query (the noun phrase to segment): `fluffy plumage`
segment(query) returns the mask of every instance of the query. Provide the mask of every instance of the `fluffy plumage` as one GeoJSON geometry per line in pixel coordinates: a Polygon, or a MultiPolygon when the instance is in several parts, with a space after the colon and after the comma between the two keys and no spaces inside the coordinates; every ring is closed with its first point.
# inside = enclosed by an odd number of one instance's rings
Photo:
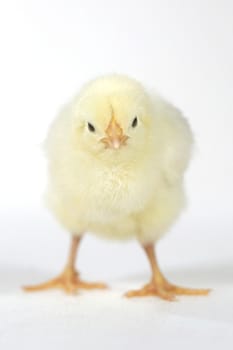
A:
{"type": "Polygon", "coordinates": [[[183,177],[191,155],[193,139],[189,126],[180,111],[157,95],[152,95],[138,82],[124,76],[114,75],[97,79],[87,84],[73,100],[65,106],[54,122],[49,131],[46,144],[49,164],[49,182],[47,196],[49,206],[59,221],[72,235],[70,251],[65,268],[59,276],[36,286],[27,286],[24,290],[33,291],[60,288],[69,293],[82,289],[106,288],[106,284],[82,281],[75,267],[75,261],[81,238],[88,231],[105,238],[123,239],[136,238],[141,244],[151,266],[152,275],[149,283],[140,289],[126,293],[127,297],[155,296],[171,301],[178,295],[208,295],[209,289],[193,289],[177,286],[169,282],[163,275],[158,264],[154,247],[156,241],[165,233],[180,214],[185,204],[185,193],[183,183],[183,177]]]}
{"type": "Polygon", "coordinates": [[[61,224],[74,235],[81,235],[87,231],[106,238],[122,239],[135,238],[144,244],[157,241],[169,228],[178,217],[185,205],[185,194],[183,182],[184,173],[191,156],[193,140],[189,125],[180,111],[159,96],[149,92],[138,82],[125,76],[117,75],[111,75],[96,79],[85,85],[76,97],[64,107],[51,126],[46,141],[46,147],[49,165],[49,181],[47,195],[48,205],[61,224]],[[128,139],[125,144],[116,149],[106,147],[100,140],[106,136],[106,131],[113,116],[128,139]],[[133,127],[134,118],[137,117],[137,125],[133,127]],[[89,129],[88,122],[94,127],[94,131],[89,129]]]}

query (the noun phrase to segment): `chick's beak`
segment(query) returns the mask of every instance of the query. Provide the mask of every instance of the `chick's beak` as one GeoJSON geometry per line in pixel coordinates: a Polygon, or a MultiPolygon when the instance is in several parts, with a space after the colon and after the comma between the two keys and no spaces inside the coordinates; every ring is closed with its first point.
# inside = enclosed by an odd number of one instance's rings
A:
{"type": "Polygon", "coordinates": [[[118,149],[123,145],[125,145],[129,137],[123,133],[123,131],[121,127],[117,122],[113,116],[108,126],[106,130],[105,129],[106,136],[100,140],[103,144],[104,143],[107,148],[118,149]]]}

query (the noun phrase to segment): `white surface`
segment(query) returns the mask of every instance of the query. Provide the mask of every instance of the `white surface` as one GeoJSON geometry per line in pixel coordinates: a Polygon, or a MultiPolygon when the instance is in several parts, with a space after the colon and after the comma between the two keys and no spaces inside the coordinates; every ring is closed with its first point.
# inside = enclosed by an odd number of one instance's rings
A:
{"type": "Polygon", "coordinates": [[[59,272],[65,259],[67,240],[65,235],[58,235],[59,229],[49,216],[38,208],[34,211],[20,211],[8,213],[1,220],[1,232],[7,233],[7,238],[0,246],[0,273],[1,277],[0,292],[0,348],[6,350],[10,350],[16,347],[20,349],[93,349],[126,349],[130,348],[165,349],[175,348],[184,349],[200,349],[231,349],[233,338],[233,293],[232,222],[224,219],[198,220],[190,217],[188,221],[184,219],[174,228],[173,232],[160,242],[158,251],[161,264],[166,275],[173,281],[188,286],[214,288],[209,297],[179,297],[179,301],[171,303],[154,298],[134,299],[127,299],[121,296],[127,290],[137,288],[148,281],[149,271],[146,259],[136,243],[118,244],[97,240],[89,235],[80,247],[79,268],[84,278],[92,280],[96,279],[108,282],[111,287],[109,291],[80,292],[77,296],[67,296],[58,291],[34,294],[24,294],[18,286],[44,281],[59,272]]]}
{"type": "Polygon", "coordinates": [[[89,349],[94,347],[102,349],[134,348],[161,349],[180,348],[231,349],[233,340],[233,221],[232,217],[233,173],[232,151],[233,111],[233,40],[233,2],[225,0],[104,1],[56,0],[10,0],[0,3],[1,64],[0,69],[1,118],[0,137],[1,180],[0,187],[0,349],[89,349]],[[191,201],[189,208],[178,224],[159,246],[159,256],[162,267],[170,279],[189,286],[214,287],[213,293],[208,298],[180,298],[179,302],[170,304],[156,299],[127,300],[121,297],[122,292],[146,282],[149,272],[146,260],[136,243],[114,244],[87,237],[81,248],[79,266],[85,277],[109,281],[113,287],[110,292],[86,293],[70,299],[58,292],[32,295],[25,295],[18,287],[23,284],[41,281],[59,272],[65,260],[68,244],[68,238],[43,208],[40,201],[45,183],[45,163],[39,147],[48,126],[59,106],[69,98],[84,81],[97,75],[113,71],[126,73],[156,88],[182,109],[190,121],[197,139],[197,152],[187,177],[187,186],[191,201]]]}

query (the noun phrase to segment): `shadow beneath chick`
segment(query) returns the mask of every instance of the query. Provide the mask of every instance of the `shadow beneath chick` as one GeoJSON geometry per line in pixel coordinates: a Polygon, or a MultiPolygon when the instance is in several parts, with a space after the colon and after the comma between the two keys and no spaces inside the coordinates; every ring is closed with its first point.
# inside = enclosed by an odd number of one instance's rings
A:
{"type": "MultiPolygon", "coordinates": [[[[210,264],[197,265],[193,266],[170,269],[162,268],[165,275],[170,281],[180,285],[205,288],[206,287],[211,288],[229,286],[233,286],[233,262],[229,262],[210,264]]],[[[22,291],[22,286],[26,283],[31,282],[36,283],[47,279],[51,276],[52,272],[35,269],[31,269],[24,267],[19,267],[6,265],[0,267],[0,294],[14,293],[22,291]]],[[[114,286],[114,283],[127,286],[126,290],[130,284],[137,285],[143,284],[147,282],[150,276],[149,272],[122,277],[111,281],[114,286]]]]}
{"type": "Polygon", "coordinates": [[[233,286],[233,262],[226,262],[222,263],[218,263],[205,265],[206,264],[195,266],[190,266],[190,267],[171,270],[168,270],[167,273],[168,278],[170,278],[175,281],[189,283],[187,284],[207,285],[211,288],[212,287],[218,287],[229,285],[233,286]]]}
{"type": "Polygon", "coordinates": [[[0,294],[5,294],[18,292],[22,291],[22,285],[27,282],[29,281],[33,281],[38,282],[48,277],[49,277],[49,273],[35,269],[28,269],[25,267],[19,267],[7,265],[5,266],[1,266],[0,269],[0,294]]]}

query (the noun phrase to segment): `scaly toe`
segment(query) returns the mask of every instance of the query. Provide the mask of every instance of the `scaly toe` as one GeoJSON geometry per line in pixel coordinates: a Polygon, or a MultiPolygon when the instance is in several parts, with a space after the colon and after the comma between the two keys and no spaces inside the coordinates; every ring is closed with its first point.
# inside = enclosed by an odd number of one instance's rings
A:
{"type": "Polygon", "coordinates": [[[155,296],[167,301],[175,301],[176,299],[175,295],[171,292],[167,291],[164,289],[157,288],[151,285],[147,285],[141,289],[137,290],[133,290],[126,293],[125,296],[129,298],[134,297],[142,297],[155,296]]]}
{"type": "Polygon", "coordinates": [[[61,288],[63,284],[61,280],[62,279],[58,277],[58,278],[53,279],[43,283],[36,285],[24,286],[23,289],[24,291],[31,292],[40,291],[57,288],[61,288]]]}
{"type": "Polygon", "coordinates": [[[170,292],[171,292],[176,295],[180,295],[195,296],[204,296],[209,294],[211,290],[212,289],[201,289],[187,288],[174,285],[167,283],[165,285],[165,289],[170,292]]]}
{"type": "Polygon", "coordinates": [[[85,289],[89,290],[94,289],[108,289],[108,286],[106,284],[98,282],[87,282],[80,280],[79,282],[79,286],[81,289],[85,289]]]}

